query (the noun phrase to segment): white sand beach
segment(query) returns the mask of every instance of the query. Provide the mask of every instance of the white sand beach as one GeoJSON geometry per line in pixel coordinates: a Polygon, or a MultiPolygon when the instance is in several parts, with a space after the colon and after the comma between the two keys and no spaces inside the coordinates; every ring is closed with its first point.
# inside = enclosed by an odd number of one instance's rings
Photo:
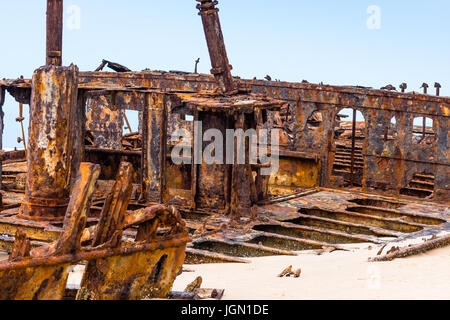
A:
{"type": "Polygon", "coordinates": [[[375,247],[368,251],[369,245],[364,245],[362,249],[351,251],[337,251],[330,253],[324,253],[320,256],[310,251],[300,252],[298,256],[283,256],[258,258],[250,259],[252,264],[226,264],[190,265],[185,268],[196,272],[185,272],[177,278],[173,289],[182,291],[188,283],[192,281],[198,276],[203,276],[202,288],[214,288],[225,289],[224,299],[236,300],[259,299],[278,300],[329,299],[450,299],[450,274],[448,270],[450,263],[450,247],[438,249],[420,255],[387,262],[368,262],[368,258],[376,255],[379,248],[375,247]],[[301,278],[277,278],[278,274],[289,265],[302,269],[301,278]]]}

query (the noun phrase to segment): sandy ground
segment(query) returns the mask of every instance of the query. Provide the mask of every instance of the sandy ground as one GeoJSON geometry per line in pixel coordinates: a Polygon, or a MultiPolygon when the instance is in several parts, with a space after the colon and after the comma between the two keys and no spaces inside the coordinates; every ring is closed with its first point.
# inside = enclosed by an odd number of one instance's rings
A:
{"type": "MultiPolygon", "coordinates": [[[[354,246],[343,246],[351,251],[337,251],[319,255],[312,251],[299,252],[297,256],[279,256],[249,259],[251,264],[225,264],[185,265],[184,269],[194,272],[183,272],[175,281],[173,290],[181,291],[198,276],[203,276],[202,288],[214,288],[225,289],[224,300],[261,300],[346,299],[450,299],[450,274],[447,269],[450,264],[450,247],[442,248],[420,255],[388,262],[369,263],[366,258],[375,256],[379,248],[375,247],[369,250],[366,244],[358,249],[354,246]],[[302,268],[301,278],[277,278],[278,274],[290,264],[294,269],[302,268]]],[[[71,274],[68,281],[69,286],[80,282],[83,268],[78,265],[71,274]]],[[[7,259],[6,255],[0,253],[0,260],[7,259]]]]}
{"type": "Polygon", "coordinates": [[[251,259],[252,264],[225,264],[184,266],[185,268],[196,272],[185,272],[176,279],[173,290],[182,291],[188,283],[192,281],[199,275],[203,277],[203,287],[225,289],[224,299],[249,300],[258,299],[278,300],[333,299],[450,299],[450,274],[448,270],[450,263],[450,247],[439,249],[417,256],[386,262],[368,262],[366,258],[376,256],[378,248],[368,249],[369,245],[364,245],[363,249],[348,252],[344,251],[337,251],[330,253],[325,253],[319,256],[312,252],[300,252],[298,256],[290,257],[268,257],[251,259]],[[302,268],[301,278],[280,278],[276,276],[290,264],[294,269],[302,268]]]}

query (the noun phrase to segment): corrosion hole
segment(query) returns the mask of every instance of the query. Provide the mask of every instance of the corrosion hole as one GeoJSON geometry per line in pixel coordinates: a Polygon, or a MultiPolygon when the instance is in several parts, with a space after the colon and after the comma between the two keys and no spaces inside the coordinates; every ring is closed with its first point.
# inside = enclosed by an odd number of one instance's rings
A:
{"type": "Polygon", "coordinates": [[[434,143],[436,138],[434,130],[434,123],[433,119],[426,117],[415,117],[413,121],[413,131],[412,140],[413,144],[430,145],[434,143]]]}
{"type": "Polygon", "coordinates": [[[149,282],[157,283],[160,278],[163,270],[166,264],[167,260],[167,256],[166,254],[162,256],[153,268],[151,273],[148,279],[148,283],[149,282]]]}
{"type": "Polygon", "coordinates": [[[193,227],[189,227],[188,225],[187,230],[188,228],[188,232],[190,235],[194,235],[195,231],[199,229],[197,229],[193,227]]]}
{"type": "Polygon", "coordinates": [[[138,132],[139,126],[139,111],[133,110],[126,110],[122,113],[123,119],[123,126],[122,131],[123,129],[123,134],[125,135],[138,132]]]}
{"type": "Polygon", "coordinates": [[[391,209],[396,209],[406,205],[405,204],[396,202],[387,201],[383,200],[373,199],[358,198],[358,199],[347,200],[350,202],[358,204],[358,205],[367,206],[377,207],[391,209]]]}
{"type": "Polygon", "coordinates": [[[319,130],[320,126],[323,121],[322,115],[320,111],[314,111],[311,115],[307,120],[307,129],[315,131],[319,130]]]}

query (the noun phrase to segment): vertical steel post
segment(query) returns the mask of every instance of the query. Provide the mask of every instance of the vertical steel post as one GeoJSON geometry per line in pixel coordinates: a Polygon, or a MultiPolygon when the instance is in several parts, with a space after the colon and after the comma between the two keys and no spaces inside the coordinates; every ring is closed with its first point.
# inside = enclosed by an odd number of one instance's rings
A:
{"type": "Polygon", "coordinates": [[[47,19],[46,34],[47,32],[46,49],[46,65],[62,66],[62,49],[63,27],[63,0],[47,0],[47,14],[46,12],[47,19]]]}
{"type": "Polygon", "coordinates": [[[355,150],[356,144],[355,140],[356,134],[356,118],[357,114],[356,109],[353,109],[352,131],[352,141],[351,160],[351,184],[353,187],[354,183],[354,175],[355,157],[355,150]]]}
{"type": "Polygon", "coordinates": [[[423,138],[421,139],[425,139],[426,135],[426,117],[423,117],[423,138]]]}

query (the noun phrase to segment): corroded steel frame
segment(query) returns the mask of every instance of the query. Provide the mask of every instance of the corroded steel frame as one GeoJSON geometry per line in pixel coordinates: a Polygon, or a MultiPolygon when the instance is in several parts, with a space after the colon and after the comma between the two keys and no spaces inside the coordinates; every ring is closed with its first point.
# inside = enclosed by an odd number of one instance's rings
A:
{"type": "MultiPolygon", "coordinates": [[[[400,93],[368,88],[331,86],[299,83],[275,82],[236,79],[240,86],[250,88],[252,92],[288,102],[291,106],[295,123],[294,145],[287,146],[291,151],[314,153],[321,161],[320,186],[329,187],[334,186],[331,176],[334,151],[333,146],[334,136],[333,129],[334,116],[343,108],[354,108],[362,112],[366,120],[366,140],[367,144],[364,154],[365,164],[363,189],[367,191],[387,193],[397,196],[414,172],[428,171],[434,174],[436,178],[435,200],[442,202],[448,201],[450,188],[449,183],[448,131],[450,115],[450,98],[413,93],[400,93]],[[436,142],[424,152],[418,152],[410,141],[413,126],[412,121],[415,116],[420,117],[426,116],[433,119],[436,142]],[[390,141],[385,147],[374,124],[380,121],[385,122],[395,115],[398,117],[397,125],[403,132],[395,143],[390,141]],[[305,129],[307,120],[314,111],[322,112],[324,121],[318,133],[309,132],[305,129]],[[382,167],[376,166],[376,161],[386,162],[382,167]],[[392,175],[394,168],[405,168],[392,175]],[[434,157],[434,161],[426,160],[423,156],[434,157]],[[395,155],[394,144],[400,151],[395,155]],[[386,146],[387,153],[381,155],[386,146]],[[374,177],[381,175],[382,179],[374,177]],[[381,181],[383,189],[379,188],[381,181]]],[[[126,90],[149,88],[169,88],[168,91],[188,91],[195,92],[214,91],[217,87],[214,77],[208,75],[184,75],[156,72],[146,72],[129,74],[86,72],[80,72],[79,87],[100,90],[127,88],[126,90]]],[[[26,93],[29,84],[25,80],[17,84],[5,81],[4,86],[20,100],[27,100],[26,93]]]]}

